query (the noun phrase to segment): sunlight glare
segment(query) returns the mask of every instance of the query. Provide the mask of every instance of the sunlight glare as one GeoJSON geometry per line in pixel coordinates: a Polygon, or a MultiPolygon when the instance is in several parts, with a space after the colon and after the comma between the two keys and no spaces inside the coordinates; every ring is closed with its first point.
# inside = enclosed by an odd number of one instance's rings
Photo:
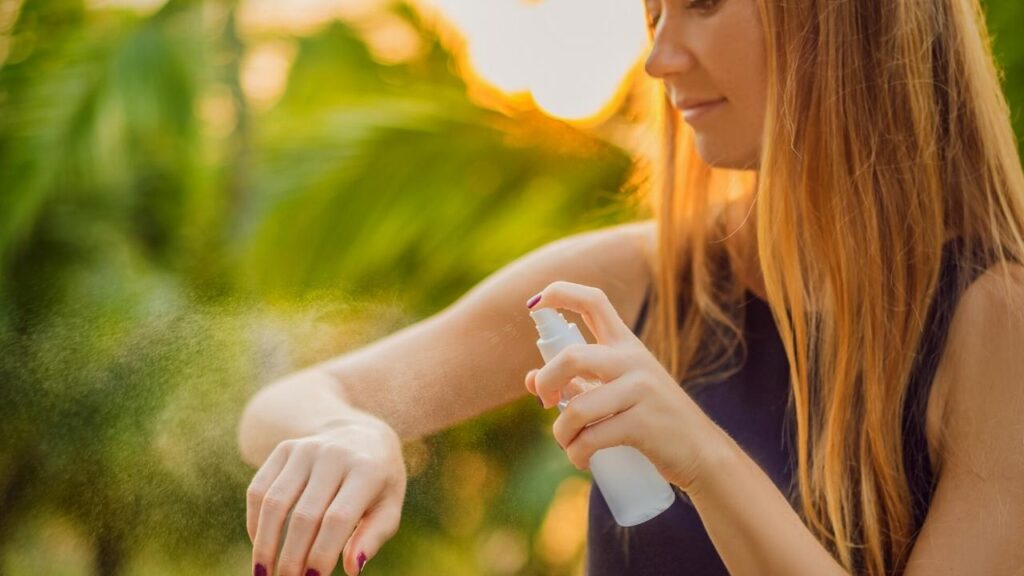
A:
{"type": "Polygon", "coordinates": [[[528,3],[521,0],[418,0],[419,4],[437,9],[465,37],[467,58],[473,70],[484,80],[507,94],[528,93],[539,108],[550,115],[569,120],[581,120],[601,113],[615,99],[629,71],[635,66],[648,44],[644,21],[643,6],[639,1],[607,0],[540,0],[528,3]]]}

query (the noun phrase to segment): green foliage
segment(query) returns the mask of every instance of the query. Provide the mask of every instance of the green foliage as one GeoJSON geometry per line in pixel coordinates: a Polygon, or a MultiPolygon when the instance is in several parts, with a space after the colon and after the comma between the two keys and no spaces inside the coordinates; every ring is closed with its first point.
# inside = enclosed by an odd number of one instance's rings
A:
{"type": "MultiPolygon", "coordinates": [[[[474,105],[437,37],[402,3],[390,9],[418,32],[425,48],[417,58],[398,64],[380,64],[357,29],[336,21],[306,34],[240,33],[237,7],[229,1],[171,1],[150,15],[95,8],[74,0],[0,1],[0,205],[0,573],[176,574],[247,570],[249,548],[244,526],[244,490],[252,474],[235,453],[235,427],[244,402],[260,386],[299,367],[356,347],[439,310],[501,265],[558,236],[634,217],[622,194],[630,159],[623,150],[536,113],[511,116],[474,105]],[[244,56],[269,43],[295,49],[285,88],[277,103],[256,106],[242,87],[244,56]]],[[[410,483],[402,529],[370,566],[387,574],[571,573],[573,565],[549,565],[533,547],[557,486],[575,472],[550,440],[547,416],[526,400],[409,447],[422,462],[410,483]],[[519,563],[499,570],[493,558],[523,556],[519,563]]],[[[989,19],[1011,104],[1024,103],[1024,39],[1013,28],[1024,20],[1024,4],[989,1],[989,19]]],[[[1016,132],[1024,135],[1024,114],[1014,113],[1016,132]]]]}
{"type": "MultiPolygon", "coordinates": [[[[37,0],[19,4],[13,25],[0,37],[10,47],[0,69],[0,337],[0,573],[194,573],[244,569],[248,562],[243,493],[252,473],[235,452],[235,429],[241,408],[256,388],[295,368],[340,353],[440,309],[502,264],[560,235],[632,217],[619,194],[630,163],[626,152],[539,115],[514,118],[474,105],[436,39],[403,4],[391,9],[419,32],[426,50],[408,63],[381,65],[356,31],[337,21],[306,35],[259,34],[240,37],[235,5],[221,2],[170,2],[151,15],[85,8],[80,2],[37,0]],[[254,107],[242,88],[244,55],[268,41],[296,48],[283,96],[272,107],[254,107]],[[44,551],[74,544],[80,555],[62,563],[44,551]]],[[[532,404],[511,406],[423,442],[423,467],[412,480],[402,531],[374,565],[389,573],[479,574],[495,542],[523,542],[521,571],[550,571],[527,550],[559,481],[575,472],[543,439],[545,415],[532,404]],[[453,481],[452,470],[478,470],[482,462],[488,479],[470,494],[453,481]],[[481,557],[479,535],[498,534],[481,557]]]]}

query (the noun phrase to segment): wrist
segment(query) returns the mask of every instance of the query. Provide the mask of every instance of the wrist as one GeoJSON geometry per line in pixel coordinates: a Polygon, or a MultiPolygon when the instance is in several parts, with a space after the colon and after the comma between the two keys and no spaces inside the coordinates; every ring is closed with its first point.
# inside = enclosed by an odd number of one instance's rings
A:
{"type": "Polygon", "coordinates": [[[355,426],[385,429],[388,431],[393,432],[390,426],[383,420],[371,414],[352,409],[347,411],[342,415],[327,419],[316,426],[314,434],[322,434],[329,433],[355,426]]]}
{"type": "Polygon", "coordinates": [[[693,473],[690,477],[686,486],[678,485],[692,499],[706,491],[707,487],[717,485],[724,479],[735,473],[741,456],[741,448],[723,431],[718,426],[711,424],[712,431],[701,444],[701,450],[693,473]]]}

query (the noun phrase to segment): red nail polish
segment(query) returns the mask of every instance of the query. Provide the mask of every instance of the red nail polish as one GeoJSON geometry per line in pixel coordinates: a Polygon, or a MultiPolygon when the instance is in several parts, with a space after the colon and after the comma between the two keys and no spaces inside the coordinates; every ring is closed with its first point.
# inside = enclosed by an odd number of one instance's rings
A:
{"type": "Polygon", "coordinates": [[[312,569],[308,569],[305,574],[305,576],[320,576],[320,573],[316,570],[312,569]]]}
{"type": "Polygon", "coordinates": [[[367,558],[364,552],[360,552],[360,553],[357,560],[358,560],[359,573],[361,573],[366,562],[367,562],[367,558]]]}
{"type": "Polygon", "coordinates": [[[527,303],[527,308],[531,308],[537,304],[540,300],[541,298],[541,294],[537,294],[531,298],[530,299],[527,303]]]}
{"type": "Polygon", "coordinates": [[[254,576],[267,576],[267,572],[265,567],[261,564],[257,564],[254,568],[253,572],[254,576]]]}

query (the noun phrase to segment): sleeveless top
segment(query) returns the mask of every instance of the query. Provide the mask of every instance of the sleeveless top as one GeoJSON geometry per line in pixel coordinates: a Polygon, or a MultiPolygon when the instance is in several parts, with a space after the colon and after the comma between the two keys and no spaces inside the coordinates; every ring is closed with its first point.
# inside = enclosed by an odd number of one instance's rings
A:
{"type": "MultiPolygon", "coordinates": [[[[724,380],[697,388],[690,396],[759,465],[796,508],[796,484],[795,425],[789,406],[790,392],[788,359],[767,302],[747,289],[743,330],[747,353],[741,369],[724,380]]],[[[590,483],[586,569],[587,576],[610,576],[725,575],[729,574],[710,539],[694,506],[680,489],[673,485],[677,497],[669,509],[643,524],[626,528],[617,525],[596,483],[590,483]]],[[[904,456],[916,530],[922,525],[935,488],[935,477],[931,466],[925,432],[925,412],[930,388],[944,347],[949,324],[961,290],[957,253],[960,240],[952,239],[944,247],[938,291],[930,309],[921,344],[909,382],[904,407],[904,456]]],[[[633,332],[639,334],[647,315],[649,287],[633,332]]],[[[970,281],[980,272],[972,269],[970,281]]]]}

